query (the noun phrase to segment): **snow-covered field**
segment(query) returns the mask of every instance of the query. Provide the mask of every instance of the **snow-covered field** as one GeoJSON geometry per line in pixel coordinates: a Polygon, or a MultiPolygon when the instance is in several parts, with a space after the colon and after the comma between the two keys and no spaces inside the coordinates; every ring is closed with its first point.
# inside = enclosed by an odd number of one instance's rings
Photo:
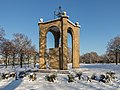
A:
{"type": "MultiPolygon", "coordinates": [[[[74,82],[68,83],[68,81],[67,74],[57,74],[57,79],[56,81],[51,83],[51,82],[46,81],[44,78],[46,74],[47,73],[44,73],[36,72],[37,76],[37,80],[33,81],[29,80],[28,76],[25,77],[21,79],[15,80],[15,78],[11,78],[2,80],[0,80],[0,90],[120,90],[120,65],[110,64],[81,64],[80,67],[81,68],[76,70],[77,71],[82,71],[83,75],[81,76],[85,79],[80,80],[79,81],[76,77],[74,82]],[[112,80],[110,83],[106,83],[95,81],[97,80],[92,80],[92,82],[90,82],[86,80],[86,76],[90,76],[94,73],[99,76],[100,74],[104,74],[110,71],[116,72],[115,73],[116,79],[112,80]]],[[[9,70],[14,71],[11,68],[7,69],[0,67],[0,72],[11,71],[9,70]]],[[[75,70],[74,70],[70,69],[69,68],[70,73],[74,73],[75,70]]]]}

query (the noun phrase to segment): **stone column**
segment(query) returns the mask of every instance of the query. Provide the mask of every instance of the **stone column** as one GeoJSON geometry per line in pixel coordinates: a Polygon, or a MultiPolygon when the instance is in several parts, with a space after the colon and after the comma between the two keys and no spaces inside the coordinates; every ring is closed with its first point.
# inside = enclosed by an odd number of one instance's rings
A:
{"type": "Polygon", "coordinates": [[[79,54],[80,56],[79,51],[79,27],[76,27],[75,29],[73,43],[73,62],[72,67],[75,68],[79,68],[79,54]]]}
{"type": "Polygon", "coordinates": [[[67,68],[67,59],[68,55],[67,50],[68,50],[67,45],[67,21],[68,17],[62,17],[61,27],[62,33],[61,41],[61,45],[62,53],[61,51],[62,55],[62,65],[63,65],[62,69],[66,70],[67,68]]]}
{"type": "Polygon", "coordinates": [[[40,61],[39,59],[40,69],[45,69],[46,67],[45,56],[44,58],[45,54],[46,42],[46,40],[45,31],[42,24],[39,25],[40,28],[39,35],[40,33],[39,37],[40,35],[39,40],[39,46],[40,44],[39,49],[40,47],[39,51],[39,55],[40,59],[39,57],[40,61]]]}

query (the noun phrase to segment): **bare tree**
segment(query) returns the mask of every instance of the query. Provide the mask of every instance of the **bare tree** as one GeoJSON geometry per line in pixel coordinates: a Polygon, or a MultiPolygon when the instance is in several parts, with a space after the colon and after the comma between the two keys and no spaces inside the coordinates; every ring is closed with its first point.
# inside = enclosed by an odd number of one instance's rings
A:
{"type": "Polygon", "coordinates": [[[90,56],[92,61],[90,62],[95,63],[99,63],[100,58],[99,57],[97,53],[95,52],[91,52],[90,54],[92,55],[90,56]]]}
{"type": "Polygon", "coordinates": [[[5,31],[1,26],[0,28],[0,41],[2,41],[4,39],[5,31]]]}
{"type": "Polygon", "coordinates": [[[86,53],[81,56],[81,61],[82,59],[83,63],[91,63],[90,54],[91,53],[86,53]]]}
{"type": "Polygon", "coordinates": [[[100,58],[99,62],[102,63],[110,63],[110,59],[108,55],[106,54],[101,54],[103,55],[99,56],[100,58]]]}
{"type": "Polygon", "coordinates": [[[120,53],[120,36],[119,35],[115,37],[108,42],[107,47],[107,54],[111,55],[110,56],[114,55],[115,59],[116,66],[118,63],[118,58],[120,57],[118,57],[120,53]]]}
{"type": "Polygon", "coordinates": [[[11,53],[12,49],[12,42],[10,40],[6,39],[5,39],[1,45],[1,49],[2,47],[1,52],[3,57],[5,57],[5,60],[4,60],[6,67],[7,68],[8,61],[9,63],[8,57],[11,53]]]}
{"type": "Polygon", "coordinates": [[[1,26],[0,29],[0,55],[2,52],[1,51],[2,47],[3,46],[1,46],[4,40],[5,31],[4,30],[1,26]]]}
{"type": "Polygon", "coordinates": [[[12,58],[12,67],[16,66],[15,65],[15,60],[17,53],[16,47],[15,46],[12,40],[11,43],[11,50],[10,54],[12,58]]]}
{"type": "Polygon", "coordinates": [[[20,60],[20,65],[22,69],[23,58],[27,50],[31,45],[31,41],[32,40],[28,39],[28,37],[23,34],[17,33],[15,34],[13,34],[14,39],[13,40],[14,44],[16,48],[16,50],[19,56],[20,60]]]}
{"type": "MultiPolygon", "coordinates": [[[[29,61],[33,56],[33,59],[37,59],[35,58],[37,51],[36,53],[35,45],[32,45],[28,47],[26,51],[26,54],[28,62],[28,68],[29,66],[29,61]]],[[[35,64],[35,61],[34,62],[35,64]]]]}
{"type": "Polygon", "coordinates": [[[4,38],[5,32],[3,29],[3,28],[0,27],[0,56],[1,54],[4,58],[5,56],[4,64],[5,62],[6,68],[7,66],[9,61],[9,57],[12,58],[12,64],[13,68],[15,64],[15,59],[17,55],[19,60],[20,60],[20,65],[22,69],[22,64],[25,57],[26,56],[28,60],[28,65],[29,63],[29,59],[32,57],[36,57],[36,53],[37,53],[35,49],[35,47],[36,46],[32,45],[32,41],[26,36],[23,34],[18,33],[14,34],[13,35],[13,40],[10,41],[10,40],[4,38]]]}
{"type": "Polygon", "coordinates": [[[98,63],[100,59],[100,58],[96,52],[89,52],[91,53],[86,53],[81,56],[81,58],[80,58],[82,63],[98,63]]]}

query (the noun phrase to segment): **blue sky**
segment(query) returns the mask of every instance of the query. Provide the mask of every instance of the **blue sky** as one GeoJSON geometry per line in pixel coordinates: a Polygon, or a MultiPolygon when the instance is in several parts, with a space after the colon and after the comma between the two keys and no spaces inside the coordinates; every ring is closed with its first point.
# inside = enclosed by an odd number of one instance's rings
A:
{"type": "MultiPolygon", "coordinates": [[[[94,51],[98,53],[98,54],[102,54],[105,53],[106,49],[107,42],[112,38],[120,34],[120,0],[0,0],[0,26],[1,26],[5,29],[6,33],[6,38],[7,38],[11,39],[13,33],[22,33],[28,36],[36,46],[38,49],[39,45],[39,29],[38,24],[39,18],[43,17],[44,21],[55,19],[54,18],[53,12],[60,6],[64,9],[65,9],[70,20],[75,23],[77,21],[79,22],[81,26],[80,35],[80,50],[81,54],[85,54],[83,53],[94,51]]],[[[49,41],[49,47],[51,47],[51,43],[49,41]]],[[[51,38],[51,35],[50,34],[47,36],[51,38]]]]}

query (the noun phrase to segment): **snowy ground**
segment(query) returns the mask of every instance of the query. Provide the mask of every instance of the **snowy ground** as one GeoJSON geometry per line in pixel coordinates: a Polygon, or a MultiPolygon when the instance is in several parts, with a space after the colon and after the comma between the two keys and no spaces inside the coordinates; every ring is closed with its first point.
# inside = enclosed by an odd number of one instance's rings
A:
{"type": "MultiPolygon", "coordinates": [[[[104,74],[109,71],[114,71],[116,74],[116,79],[109,83],[97,82],[99,81],[92,80],[92,82],[89,82],[85,80],[87,79],[82,80],[78,80],[77,77],[74,82],[68,83],[67,78],[67,74],[57,74],[57,80],[55,82],[51,83],[45,80],[44,77],[46,74],[47,73],[42,73],[38,72],[36,73],[37,75],[37,80],[33,81],[29,81],[29,78],[27,77],[21,79],[15,80],[15,78],[11,78],[3,80],[0,80],[0,90],[120,90],[120,65],[110,64],[82,64],[81,63],[80,68],[81,69],[76,70],[79,71],[79,70],[83,72],[83,77],[85,78],[86,76],[90,76],[94,73],[95,73],[99,76],[100,74],[104,74]]],[[[15,70],[13,69],[14,70],[10,69],[12,68],[6,69],[1,66],[0,68],[0,72],[11,71],[15,70]]],[[[70,68],[70,70],[71,74],[74,70],[71,70],[70,68]]]]}

